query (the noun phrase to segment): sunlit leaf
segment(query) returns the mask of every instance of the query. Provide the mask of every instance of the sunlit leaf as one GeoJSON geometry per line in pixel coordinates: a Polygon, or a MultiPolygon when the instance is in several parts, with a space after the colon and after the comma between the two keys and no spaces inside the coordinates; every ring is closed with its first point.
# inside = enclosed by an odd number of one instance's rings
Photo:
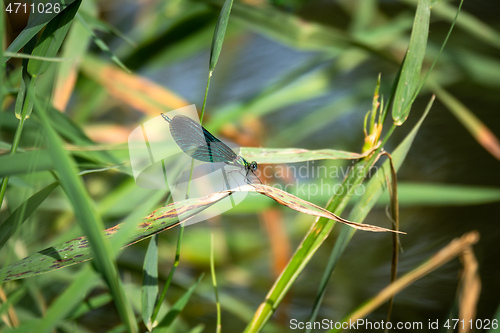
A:
{"type": "MultiPolygon", "coordinates": [[[[9,46],[5,51],[12,52],[17,52],[27,44],[30,39],[34,36],[51,20],[59,14],[54,11],[50,13],[38,13],[36,10],[34,14],[34,19],[30,20],[27,27],[23,30],[9,46]]],[[[65,2],[68,6],[72,4],[75,0],[70,0],[65,2]]],[[[3,61],[6,62],[10,58],[5,57],[3,61]]]]}
{"type": "Polygon", "coordinates": [[[142,295],[142,305],[141,303],[142,317],[143,321],[150,332],[153,324],[151,319],[155,307],[158,294],[158,238],[155,234],[150,240],[150,241],[144,262],[143,272],[142,295]]]}
{"type": "MultiPolygon", "coordinates": [[[[50,148],[49,153],[53,160],[57,161],[55,168],[58,174],[61,185],[65,192],[72,206],[80,226],[89,238],[88,243],[94,252],[96,264],[103,276],[109,287],[121,318],[130,330],[137,325],[129,303],[128,302],[122,285],[118,277],[111,247],[106,241],[101,233],[103,227],[103,223],[101,219],[97,214],[91,198],[84,185],[82,179],[78,176],[75,162],[63,148],[63,144],[61,139],[51,125],[45,110],[41,107],[41,103],[37,103],[37,114],[40,118],[44,128],[48,144],[50,148]]],[[[64,261],[67,259],[52,253],[52,255],[57,257],[56,261],[64,261]]]]}
{"type": "Polygon", "coordinates": [[[228,23],[231,10],[233,2],[233,0],[226,0],[221,10],[216,26],[212,42],[210,57],[209,67],[209,71],[211,74],[214,70],[218,61],[222,47],[226,30],[228,23]]]}
{"type": "MultiPolygon", "coordinates": [[[[76,0],[68,6],[58,15],[48,23],[38,41],[32,53],[33,56],[51,57],[55,57],[60,48],[74,18],[81,4],[82,0],[76,0]]],[[[31,59],[28,64],[28,71],[32,76],[37,76],[43,73],[48,67],[50,63],[37,59],[31,59]]]]}
{"type": "Polygon", "coordinates": [[[394,99],[392,114],[395,124],[399,125],[403,124],[409,114],[414,95],[420,84],[420,73],[424,59],[427,43],[429,27],[430,13],[430,4],[429,0],[420,0],[418,4],[409,45],[405,58],[403,62],[400,76],[394,99]]]}
{"type": "Polygon", "coordinates": [[[316,160],[329,159],[360,159],[367,156],[370,152],[363,154],[329,149],[311,150],[296,148],[271,149],[269,148],[241,148],[241,154],[246,158],[255,160],[259,163],[268,164],[292,163],[316,160]]]}
{"type": "MultiPolygon", "coordinates": [[[[173,227],[187,220],[207,208],[237,191],[257,192],[273,199],[280,204],[302,213],[327,218],[347,225],[356,229],[375,232],[394,232],[393,230],[367,224],[362,224],[346,220],[322,208],[279,189],[260,184],[248,184],[235,189],[213,193],[205,197],[187,200],[170,204],[153,212],[143,221],[139,224],[137,231],[125,244],[129,245],[135,243],[162,231],[173,227]]],[[[6,274],[6,280],[24,278],[40,274],[88,260],[92,258],[87,238],[81,237],[41,251],[11,265],[5,269],[6,274]]],[[[112,237],[121,226],[120,225],[104,230],[105,237],[112,237]]]]}

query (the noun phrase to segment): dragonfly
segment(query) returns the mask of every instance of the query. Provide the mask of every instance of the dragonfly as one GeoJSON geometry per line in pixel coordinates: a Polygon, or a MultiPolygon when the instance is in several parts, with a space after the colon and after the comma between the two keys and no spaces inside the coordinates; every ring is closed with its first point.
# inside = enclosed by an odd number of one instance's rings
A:
{"type": "Polygon", "coordinates": [[[229,146],[217,138],[197,122],[187,116],[181,115],[176,115],[171,118],[162,112],[162,117],[169,123],[170,131],[173,138],[176,143],[182,151],[194,159],[205,162],[214,163],[221,162],[244,169],[246,172],[245,178],[249,184],[248,176],[250,172],[262,183],[255,173],[258,166],[256,161],[248,162],[241,156],[236,154],[229,146]]]}

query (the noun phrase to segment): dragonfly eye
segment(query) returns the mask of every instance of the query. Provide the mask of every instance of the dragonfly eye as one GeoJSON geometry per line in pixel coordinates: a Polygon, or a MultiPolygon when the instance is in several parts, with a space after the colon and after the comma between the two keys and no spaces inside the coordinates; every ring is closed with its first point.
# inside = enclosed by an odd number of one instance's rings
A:
{"type": "Polygon", "coordinates": [[[250,163],[250,169],[254,171],[258,170],[257,169],[257,163],[258,162],[254,161],[250,163]]]}

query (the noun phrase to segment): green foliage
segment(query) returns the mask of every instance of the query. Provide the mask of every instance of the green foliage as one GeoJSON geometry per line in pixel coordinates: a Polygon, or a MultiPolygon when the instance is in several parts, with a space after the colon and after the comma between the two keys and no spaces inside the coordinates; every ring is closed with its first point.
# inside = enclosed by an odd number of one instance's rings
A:
{"type": "MultiPolygon", "coordinates": [[[[290,327],[280,325],[280,308],[301,321],[321,319],[326,314],[338,322],[390,282],[390,237],[365,231],[356,233],[347,225],[335,226],[345,216],[367,228],[392,224],[383,209],[391,202],[386,190],[391,179],[387,160],[380,162],[382,152],[390,153],[399,178],[398,183],[402,248],[400,268],[410,270],[466,231],[478,230],[481,235],[479,277],[499,272],[493,256],[499,234],[493,227],[500,195],[497,169],[500,156],[498,106],[500,34],[495,19],[484,10],[493,0],[472,7],[466,2],[456,21],[457,5],[446,1],[404,0],[403,4],[372,1],[287,1],[254,2],[201,0],[136,3],[133,12],[117,3],[99,4],[77,0],[68,2],[60,13],[34,13],[16,37],[3,28],[13,20],[0,16],[0,43],[10,42],[4,53],[0,78],[0,277],[1,284],[0,331],[12,327],[11,331],[162,331],[189,332],[216,331],[219,319],[225,332],[286,332],[290,327]],[[217,136],[226,136],[242,146],[241,156],[258,162],[262,181],[286,192],[256,184],[242,204],[218,217],[177,231],[178,220],[197,214],[213,203],[199,199],[165,207],[166,190],[141,189],[135,184],[127,150],[127,135],[149,117],[203,100],[204,126],[217,136]],[[212,281],[199,277],[211,270],[216,275],[218,301],[214,296],[212,281]],[[217,242],[210,248],[209,236],[215,229],[217,242]],[[310,170],[321,170],[322,176],[310,176],[310,170]],[[338,192],[321,192],[325,186],[338,192]],[[100,311],[106,320],[94,319],[100,311]]],[[[418,315],[411,317],[401,307],[442,318],[451,313],[450,304],[464,292],[456,277],[461,265],[457,260],[438,276],[426,275],[419,281],[418,294],[411,286],[395,298],[393,316],[401,321],[428,320],[418,315]],[[453,286],[435,291],[433,285],[453,286]],[[440,305],[433,308],[423,298],[440,305]]],[[[499,299],[479,300],[477,318],[493,317],[499,299]]],[[[482,281],[485,295],[499,295],[500,290],[486,278],[482,281]]],[[[379,308],[373,318],[384,316],[386,309],[379,308]]],[[[211,200],[228,194],[213,193],[211,200]]]]}
{"type": "Polygon", "coordinates": [[[430,17],[431,5],[429,0],[420,0],[418,4],[411,35],[409,46],[403,62],[398,84],[394,98],[394,103],[392,115],[395,122],[398,126],[404,123],[409,115],[411,105],[420,83],[420,72],[424,60],[427,43],[430,17]]]}
{"type": "MultiPolygon", "coordinates": [[[[58,15],[47,24],[38,40],[36,45],[31,54],[34,56],[45,57],[54,57],[59,50],[73,20],[81,4],[82,0],[77,0],[72,3],[59,15],[58,15]]],[[[50,63],[39,59],[31,59],[28,64],[27,70],[31,75],[36,77],[46,71],[50,63]]]]}
{"type": "Polygon", "coordinates": [[[209,65],[209,75],[212,75],[218,61],[221,52],[228,23],[231,10],[233,4],[233,0],[226,0],[223,6],[216,25],[212,42],[209,65]]]}

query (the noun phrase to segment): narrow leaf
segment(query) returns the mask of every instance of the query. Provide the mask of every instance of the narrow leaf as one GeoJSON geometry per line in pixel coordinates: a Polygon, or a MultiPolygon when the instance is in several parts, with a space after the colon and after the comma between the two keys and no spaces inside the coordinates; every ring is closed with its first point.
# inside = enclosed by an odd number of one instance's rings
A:
{"type": "Polygon", "coordinates": [[[158,295],[159,288],[158,287],[158,238],[155,234],[150,240],[146,255],[144,262],[143,272],[142,295],[142,320],[150,332],[153,324],[151,320],[158,295]]]}
{"type": "Polygon", "coordinates": [[[155,333],[170,332],[168,328],[175,319],[184,308],[188,302],[192,295],[196,287],[204,276],[203,273],[199,278],[196,283],[192,285],[184,295],[174,304],[170,310],[162,320],[158,326],[154,331],[155,333]]]}
{"type": "Polygon", "coordinates": [[[213,72],[216,66],[222,47],[226,31],[233,2],[233,0],[226,0],[219,15],[214,34],[212,42],[210,58],[209,67],[209,76],[213,72]]]}
{"type": "Polygon", "coordinates": [[[330,149],[310,150],[298,148],[270,149],[268,148],[242,148],[241,151],[242,155],[251,160],[255,159],[258,163],[269,164],[293,163],[316,160],[331,159],[360,159],[369,155],[373,151],[369,151],[362,154],[344,151],[330,149]]]}
{"type": "MultiPolygon", "coordinates": [[[[249,184],[234,189],[212,193],[206,197],[186,200],[170,204],[152,212],[138,225],[137,232],[127,240],[126,245],[130,245],[163,231],[176,226],[192,217],[223,199],[238,191],[257,192],[273,199],[280,204],[305,214],[321,217],[339,222],[360,230],[376,232],[394,232],[393,230],[367,224],[362,224],[346,220],[320,207],[292,195],[282,190],[261,184],[249,184]]],[[[89,247],[89,241],[85,236],[51,247],[27,257],[7,267],[2,273],[6,274],[5,280],[11,280],[28,277],[44,273],[88,260],[93,257],[89,247]]],[[[104,231],[104,237],[111,238],[123,226],[119,224],[104,231]]]]}
{"type": "Polygon", "coordinates": [[[420,78],[420,73],[424,59],[428,36],[430,16],[430,4],[429,0],[419,0],[415,17],[409,46],[402,65],[401,73],[396,91],[392,112],[394,123],[399,126],[405,122],[409,114],[413,97],[419,86],[420,78]]]}
{"type": "Polygon", "coordinates": [[[128,73],[130,73],[131,72],[119,58],[115,55],[104,41],[96,35],[88,25],[85,20],[82,16],[77,14],[77,17],[82,25],[88,32],[96,45],[116,64],[121,68],[128,73]]]}
{"type": "Polygon", "coordinates": [[[251,185],[246,185],[239,188],[241,189],[258,192],[265,195],[273,199],[280,204],[300,212],[310,215],[321,217],[339,222],[347,225],[353,228],[366,231],[379,232],[395,232],[393,230],[367,224],[363,224],[346,220],[323,208],[301,199],[277,188],[259,184],[253,184],[251,185]]]}
{"type": "MultiPolygon", "coordinates": [[[[476,231],[471,231],[458,238],[456,238],[438,252],[414,269],[402,276],[397,280],[379,292],[375,297],[361,305],[360,307],[343,319],[343,322],[354,322],[359,319],[365,317],[375,309],[383,304],[393,295],[403,290],[414,282],[440,267],[461,254],[479,241],[479,233],[476,231]]],[[[337,329],[333,329],[327,332],[340,332],[341,330],[337,329]]]]}
{"type": "Polygon", "coordinates": [[[479,272],[479,264],[472,247],[468,247],[461,253],[460,258],[463,267],[460,274],[459,287],[457,291],[457,297],[459,312],[458,317],[468,323],[473,322],[476,318],[478,303],[481,292],[481,280],[479,272]]]}
{"type": "MultiPolygon", "coordinates": [[[[36,46],[31,55],[42,57],[55,57],[59,50],[73,20],[81,4],[82,0],[76,0],[67,7],[53,19],[48,23],[38,41],[36,46]]],[[[37,76],[44,73],[48,67],[50,63],[37,59],[31,59],[28,64],[28,72],[33,76],[37,76]]]]}
{"type": "MultiPolygon", "coordinates": [[[[80,237],[38,252],[12,264],[0,272],[0,275],[6,273],[5,281],[12,280],[34,276],[72,265],[87,261],[93,258],[87,237],[80,237]]],[[[150,214],[138,224],[136,233],[126,241],[125,246],[130,245],[147,238],[155,234],[173,227],[202,211],[211,205],[226,197],[228,193],[217,193],[209,197],[187,200],[180,203],[167,205],[154,211],[150,214]]],[[[102,231],[104,237],[111,239],[123,226],[120,224],[102,231]]]]}
{"type": "Polygon", "coordinates": [[[53,332],[55,329],[68,314],[79,305],[88,292],[98,284],[99,280],[98,275],[93,271],[90,266],[84,267],[72,281],[70,285],[66,287],[62,293],[52,302],[49,309],[44,314],[43,318],[37,321],[35,321],[33,329],[27,331],[30,332],[48,332],[46,333],[53,332]]]}
{"type": "MultiPolygon", "coordinates": [[[[355,230],[343,227],[332,251],[322,278],[316,299],[309,321],[315,321],[328,284],[338,261],[353,235],[355,230]]],[[[353,209],[351,213],[350,218],[360,221],[364,220],[379,198],[383,193],[385,181],[385,172],[377,172],[374,177],[370,180],[365,188],[365,192],[353,209]]],[[[419,121],[408,135],[394,151],[393,156],[394,167],[396,171],[399,169],[408,152],[419,129],[430,109],[433,100],[431,100],[424,114],[419,121]]],[[[389,161],[385,161],[384,166],[385,170],[388,170],[389,161]]]]}
{"type": "Polygon", "coordinates": [[[70,59],[63,58],[57,57],[52,57],[38,56],[29,54],[19,53],[4,52],[4,55],[12,58],[29,59],[33,59],[45,61],[50,62],[58,62],[58,63],[62,62],[66,62],[70,60],[70,59]]]}
{"type": "MultiPolygon", "coordinates": [[[[20,50],[49,22],[59,14],[54,11],[50,13],[41,13],[35,12],[32,20],[31,15],[27,26],[16,38],[9,46],[6,51],[15,53],[20,50]]],[[[6,62],[11,58],[7,57],[4,57],[3,62],[6,62]]],[[[70,0],[66,2],[66,5],[70,5],[73,1],[70,0]]]]}
{"type": "Polygon", "coordinates": [[[110,24],[94,16],[89,13],[83,12],[78,13],[91,27],[96,29],[107,34],[113,34],[120,38],[131,46],[135,48],[137,47],[136,43],[132,39],[122,32],[117,28],[110,24]]]}
{"type": "Polygon", "coordinates": [[[11,214],[0,226],[0,248],[2,248],[6,242],[15,232],[32,214],[38,207],[59,184],[58,182],[54,182],[33,195],[25,202],[21,204],[18,208],[14,210],[11,214]]]}
{"type": "Polygon", "coordinates": [[[462,124],[467,130],[481,146],[497,159],[500,160],[500,142],[493,132],[468,108],[452,95],[437,84],[432,84],[433,89],[439,99],[448,109],[462,124]]]}
{"type": "MultiPolygon", "coordinates": [[[[385,172],[377,172],[374,177],[371,178],[365,188],[365,192],[361,200],[357,202],[350,215],[350,219],[363,220],[376,203],[379,197],[381,196],[385,189],[383,185],[385,183],[386,177],[390,177],[389,170],[390,170],[389,161],[385,161],[382,167],[385,172]]],[[[398,146],[391,155],[394,165],[395,171],[399,170],[409,151],[421,125],[430,110],[434,101],[434,96],[428,104],[426,109],[419,121],[405,138],[398,146]]]]}
{"type": "Polygon", "coordinates": [[[215,269],[214,248],[214,235],[212,232],[211,237],[211,241],[210,262],[210,267],[213,287],[214,287],[215,298],[217,314],[217,320],[216,333],[220,333],[221,331],[221,307],[219,297],[219,292],[218,292],[216,276],[215,269]]]}
{"type": "MultiPolygon", "coordinates": [[[[2,302],[0,305],[0,316],[5,319],[4,314],[8,311],[9,307],[16,305],[19,300],[23,297],[27,290],[25,286],[23,286],[15,290],[10,294],[8,295],[6,300],[2,298],[2,302]]],[[[3,295],[3,290],[2,293],[3,295]]]]}
{"type": "MultiPolygon", "coordinates": [[[[476,205],[500,202],[500,188],[496,187],[491,187],[471,186],[455,184],[423,183],[406,182],[402,183],[398,183],[398,192],[400,205],[409,206],[453,206],[476,205]]],[[[376,204],[385,206],[388,202],[388,198],[382,195],[376,204]]]]}
{"type": "Polygon", "coordinates": [[[111,302],[112,302],[112,295],[105,293],[107,294],[102,294],[88,298],[82,303],[70,314],[68,316],[69,319],[76,319],[111,302]]]}
{"type": "MultiPolygon", "coordinates": [[[[65,62],[60,65],[55,78],[55,86],[53,94],[53,104],[56,109],[63,111],[65,110],[74,89],[77,80],[79,67],[81,61],[84,57],[90,43],[91,39],[86,30],[78,20],[74,20],[64,44],[62,48],[61,57],[68,59],[72,59],[72,61],[65,62]]],[[[81,10],[78,14],[82,14],[81,10]]]]}
{"type": "MultiPolygon", "coordinates": [[[[30,92],[34,91],[35,80],[32,77],[28,72],[27,67],[30,61],[26,58],[22,60],[22,74],[20,90],[16,99],[15,108],[15,112],[16,118],[23,120],[30,117],[33,107],[33,103],[30,92]]],[[[23,52],[30,54],[35,46],[37,40],[34,36],[26,45],[23,52]]],[[[22,131],[22,126],[20,128],[22,131]]]]}
{"type": "Polygon", "coordinates": [[[113,260],[113,253],[109,244],[105,240],[101,232],[103,228],[103,223],[101,219],[97,214],[95,207],[83,183],[82,179],[78,176],[75,162],[64,149],[62,141],[50,124],[46,111],[37,103],[37,113],[42,122],[50,148],[49,153],[56,162],[55,167],[60,178],[61,184],[74,210],[77,221],[89,238],[89,243],[95,256],[97,266],[104,277],[114,297],[114,300],[121,318],[130,331],[137,332],[137,326],[131,307],[127,299],[117,272],[116,266],[113,260]]]}

